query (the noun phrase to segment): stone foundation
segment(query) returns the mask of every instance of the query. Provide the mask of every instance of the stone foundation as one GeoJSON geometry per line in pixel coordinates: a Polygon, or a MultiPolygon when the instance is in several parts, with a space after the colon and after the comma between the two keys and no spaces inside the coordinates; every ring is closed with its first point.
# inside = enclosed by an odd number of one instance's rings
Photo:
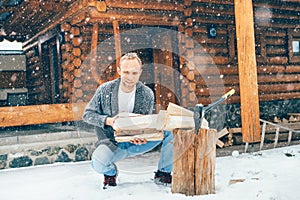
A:
{"type": "Polygon", "coordinates": [[[86,161],[91,159],[91,155],[95,148],[95,143],[97,140],[94,133],[82,132],[70,132],[52,133],[32,135],[8,137],[0,138],[0,169],[15,168],[33,166],[39,165],[50,164],[57,162],[71,162],[86,161]]]}

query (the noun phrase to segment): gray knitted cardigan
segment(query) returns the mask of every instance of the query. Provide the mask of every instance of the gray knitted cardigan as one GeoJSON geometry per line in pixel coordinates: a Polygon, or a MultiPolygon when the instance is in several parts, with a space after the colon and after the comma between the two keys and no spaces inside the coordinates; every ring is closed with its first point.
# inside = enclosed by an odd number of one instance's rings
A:
{"type": "MultiPolygon", "coordinates": [[[[104,143],[110,146],[115,144],[114,136],[112,127],[105,125],[106,118],[115,116],[119,113],[118,108],[118,91],[121,78],[118,79],[107,82],[99,86],[96,91],[94,95],[86,107],[83,116],[83,120],[87,123],[95,126],[96,133],[98,138],[98,142],[97,145],[104,143]]],[[[139,81],[136,86],[135,102],[134,107],[133,113],[142,114],[151,114],[153,109],[154,101],[154,95],[151,89],[139,81]]]]}

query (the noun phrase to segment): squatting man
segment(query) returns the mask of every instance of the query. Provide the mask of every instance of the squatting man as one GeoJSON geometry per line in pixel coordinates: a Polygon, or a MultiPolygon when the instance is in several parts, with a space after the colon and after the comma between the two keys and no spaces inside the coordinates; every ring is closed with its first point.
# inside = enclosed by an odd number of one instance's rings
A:
{"type": "Polygon", "coordinates": [[[158,165],[158,169],[155,173],[154,178],[155,183],[164,185],[171,184],[172,179],[173,145],[173,133],[170,131],[163,131],[164,137],[162,141],[148,141],[142,138],[138,138],[127,142],[116,142],[113,127],[115,121],[120,113],[133,113],[146,115],[152,113],[154,102],[154,95],[151,89],[139,81],[142,71],[142,64],[141,60],[136,53],[128,53],[121,57],[119,66],[117,70],[120,77],[114,80],[104,83],[98,87],[94,95],[86,107],[83,116],[84,121],[94,126],[98,139],[96,148],[92,155],[92,167],[99,173],[104,175],[104,189],[110,186],[116,186],[118,171],[115,163],[125,158],[146,153],[153,149],[162,142],[160,157],[158,165]]]}

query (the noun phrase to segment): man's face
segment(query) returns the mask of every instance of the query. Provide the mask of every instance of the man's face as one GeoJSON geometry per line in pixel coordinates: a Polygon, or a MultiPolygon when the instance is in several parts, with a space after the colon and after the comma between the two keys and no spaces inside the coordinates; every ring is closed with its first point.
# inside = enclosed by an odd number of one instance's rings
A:
{"type": "Polygon", "coordinates": [[[120,68],[118,68],[118,72],[120,76],[121,80],[121,86],[123,90],[128,90],[123,92],[128,92],[132,90],[135,86],[139,80],[142,70],[141,66],[138,60],[136,59],[130,59],[128,60],[123,60],[120,65],[120,68]]]}

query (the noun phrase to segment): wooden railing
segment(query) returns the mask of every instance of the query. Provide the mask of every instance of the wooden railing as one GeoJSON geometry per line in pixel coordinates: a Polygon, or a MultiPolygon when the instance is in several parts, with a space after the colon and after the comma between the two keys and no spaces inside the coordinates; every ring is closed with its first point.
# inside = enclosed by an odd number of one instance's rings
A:
{"type": "Polygon", "coordinates": [[[75,103],[71,104],[50,104],[38,105],[22,106],[4,107],[0,107],[0,127],[22,126],[25,125],[43,124],[64,122],[75,121],[81,120],[82,114],[83,114],[86,103],[75,103]]]}
{"type": "Polygon", "coordinates": [[[268,125],[276,129],[274,141],[274,149],[277,145],[279,137],[280,129],[283,130],[288,131],[288,145],[290,145],[292,138],[292,133],[300,133],[300,131],[298,131],[292,128],[284,126],[284,125],[277,124],[261,119],[259,120],[263,123],[262,128],[261,137],[260,150],[262,149],[264,142],[265,135],[266,131],[266,126],[268,125]]]}

